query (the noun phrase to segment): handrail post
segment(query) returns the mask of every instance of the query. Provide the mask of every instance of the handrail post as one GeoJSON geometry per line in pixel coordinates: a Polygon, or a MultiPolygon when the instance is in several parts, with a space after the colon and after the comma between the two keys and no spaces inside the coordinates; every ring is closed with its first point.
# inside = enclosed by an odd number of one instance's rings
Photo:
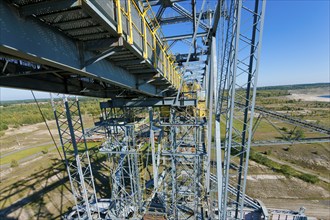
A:
{"type": "Polygon", "coordinates": [[[116,0],[117,12],[117,30],[118,34],[120,34],[121,36],[122,32],[122,20],[121,11],[121,7],[120,0],[116,0]]]}
{"type": "Polygon", "coordinates": [[[148,59],[148,52],[147,39],[147,35],[146,20],[145,16],[148,10],[149,9],[145,9],[142,15],[143,25],[143,30],[144,34],[143,32],[144,48],[143,57],[144,59],[148,59]]]}
{"type": "Polygon", "coordinates": [[[134,39],[133,38],[133,28],[132,21],[131,6],[131,0],[127,0],[127,11],[128,17],[129,29],[129,33],[128,42],[129,44],[133,44],[134,39]]]}

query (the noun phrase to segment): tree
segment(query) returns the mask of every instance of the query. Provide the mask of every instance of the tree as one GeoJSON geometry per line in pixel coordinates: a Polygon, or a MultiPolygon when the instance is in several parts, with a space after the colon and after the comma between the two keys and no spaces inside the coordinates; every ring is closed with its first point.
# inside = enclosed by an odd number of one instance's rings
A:
{"type": "Polygon", "coordinates": [[[297,129],[294,133],[295,140],[296,139],[298,140],[304,138],[305,137],[304,133],[301,129],[297,129]]]}

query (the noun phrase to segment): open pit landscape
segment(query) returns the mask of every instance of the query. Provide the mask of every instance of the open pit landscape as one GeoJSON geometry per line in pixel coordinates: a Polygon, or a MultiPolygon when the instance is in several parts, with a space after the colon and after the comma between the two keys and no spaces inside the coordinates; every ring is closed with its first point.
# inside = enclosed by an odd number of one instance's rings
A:
{"type": "MultiPolygon", "coordinates": [[[[2,124],[0,142],[1,159],[0,164],[0,219],[8,220],[21,219],[60,219],[73,204],[67,173],[59,152],[62,154],[55,122],[52,118],[50,105],[46,102],[41,104],[41,108],[47,119],[47,123],[59,149],[57,150],[34,102],[24,103],[17,101],[13,103],[1,102],[0,116],[2,124]],[[22,109],[26,110],[25,115],[35,115],[36,119],[30,122],[25,121],[22,109]]],[[[280,141],[285,139],[286,135],[296,135],[289,144],[264,145],[252,146],[247,181],[247,195],[263,202],[267,208],[275,208],[297,210],[301,207],[305,207],[307,216],[317,219],[330,219],[329,207],[330,199],[330,142],[310,143],[298,143],[301,139],[312,138],[325,138],[326,135],[304,128],[300,128],[282,121],[272,119],[272,124],[263,118],[255,131],[254,138],[255,143],[268,140],[280,141]],[[290,132],[294,129],[299,130],[299,138],[298,133],[290,132]]],[[[258,90],[256,105],[272,111],[282,113],[294,118],[329,128],[330,124],[330,103],[328,99],[318,97],[329,95],[329,84],[322,84],[323,87],[310,85],[305,88],[298,87],[272,87],[262,88],[258,90]]],[[[96,186],[102,198],[109,196],[109,169],[105,157],[99,154],[98,150],[102,142],[87,143],[90,151],[96,186]]],[[[92,127],[99,117],[98,100],[92,99],[87,99],[82,101],[83,120],[86,128],[92,127]]]]}
{"type": "Polygon", "coordinates": [[[241,0],[0,0],[0,220],[166,220],[330,220],[330,146],[329,15],[330,1],[322,0],[307,1],[241,0]]]}

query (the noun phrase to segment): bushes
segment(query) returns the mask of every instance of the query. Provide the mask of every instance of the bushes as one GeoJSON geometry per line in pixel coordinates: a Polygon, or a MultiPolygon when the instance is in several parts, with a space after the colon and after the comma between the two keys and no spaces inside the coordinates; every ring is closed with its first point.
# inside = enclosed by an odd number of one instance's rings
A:
{"type": "Polygon", "coordinates": [[[306,182],[312,183],[314,184],[318,182],[319,180],[319,178],[317,176],[309,174],[304,173],[297,176],[297,177],[302,180],[306,182]]]}
{"type": "MultiPolygon", "coordinates": [[[[14,103],[16,104],[10,104],[2,105],[3,107],[1,108],[0,115],[1,120],[0,125],[0,131],[5,131],[11,126],[15,128],[24,125],[29,125],[43,122],[43,119],[38,109],[36,104],[32,103],[24,104],[20,104],[14,103]]],[[[89,99],[81,101],[81,112],[83,113],[92,114],[93,116],[97,116],[100,114],[100,110],[98,100],[87,100],[89,99]]],[[[54,114],[50,103],[44,102],[39,104],[42,112],[44,116],[47,120],[54,120],[54,114]]]]}
{"type": "Polygon", "coordinates": [[[0,122],[0,131],[3,131],[8,129],[8,125],[2,122],[0,122]]]}
{"type": "Polygon", "coordinates": [[[280,128],[280,130],[284,132],[286,133],[284,134],[286,134],[284,138],[288,140],[299,140],[304,138],[305,136],[305,134],[303,130],[299,129],[293,130],[289,130],[285,127],[280,128]]]}
{"type": "Polygon", "coordinates": [[[297,129],[294,133],[295,140],[296,139],[298,140],[304,138],[305,137],[304,133],[301,129],[297,129]]]}
{"type": "Polygon", "coordinates": [[[289,177],[295,174],[293,173],[295,172],[290,166],[286,165],[282,165],[279,170],[279,172],[280,172],[287,177],[289,177]]]}
{"type": "Polygon", "coordinates": [[[288,178],[293,177],[299,178],[300,179],[306,182],[314,184],[318,182],[319,180],[317,176],[312,175],[304,173],[301,173],[297,171],[291,167],[287,165],[282,165],[269,159],[261,154],[257,152],[255,152],[251,150],[250,155],[250,159],[258,163],[266,166],[279,173],[281,173],[288,178]]]}
{"type": "Polygon", "coordinates": [[[10,164],[10,167],[14,168],[19,166],[19,164],[17,160],[13,159],[10,164]]]}
{"type": "MultiPolygon", "coordinates": [[[[2,122],[0,126],[0,129],[5,130],[7,130],[9,125],[16,127],[18,127],[24,124],[32,124],[39,123],[43,121],[42,117],[39,112],[36,105],[28,104],[23,104],[19,105],[10,105],[1,109],[1,116],[2,122]]],[[[43,113],[48,116],[53,113],[52,112],[51,107],[49,104],[41,104],[43,105],[41,106],[48,107],[43,109],[43,113]]]]}
{"type": "Polygon", "coordinates": [[[278,97],[290,95],[289,91],[287,90],[261,90],[257,91],[257,93],[258,98],[259,97],[263,97],[267,98],[272,97],[278,97]]]}

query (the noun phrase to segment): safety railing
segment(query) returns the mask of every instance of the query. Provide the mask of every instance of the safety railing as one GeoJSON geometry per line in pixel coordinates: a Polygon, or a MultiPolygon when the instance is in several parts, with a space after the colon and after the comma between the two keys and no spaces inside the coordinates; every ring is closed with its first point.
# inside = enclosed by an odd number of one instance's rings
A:
{"type": "Polygon", "coordinates": [[[147,6],[143,6],[142,3],[135,0],[114,0],[114,15],[113,19],[117,22],[117,30],[118,34],[121,34],[128,43],[135,46],[141,53],[144,59],[149,63],[169,82],[177,89],[179,88],[181,80],[181,76],[176,69],[173,56],[168,50],[168,45],[161,40],[163,36],[156,18],[151,9],[151,7],[147,1],[147,6]]]}

